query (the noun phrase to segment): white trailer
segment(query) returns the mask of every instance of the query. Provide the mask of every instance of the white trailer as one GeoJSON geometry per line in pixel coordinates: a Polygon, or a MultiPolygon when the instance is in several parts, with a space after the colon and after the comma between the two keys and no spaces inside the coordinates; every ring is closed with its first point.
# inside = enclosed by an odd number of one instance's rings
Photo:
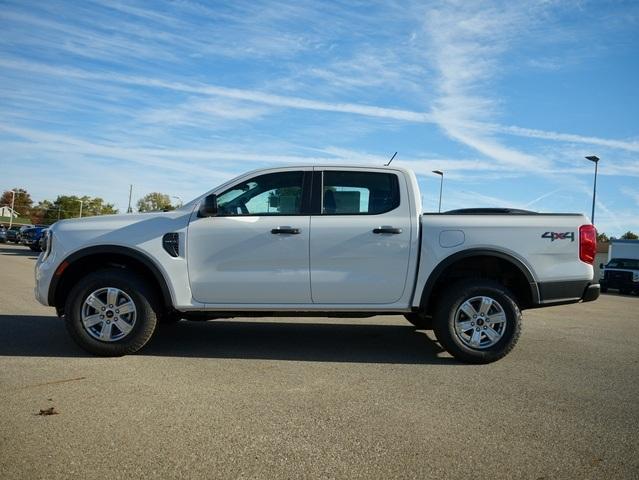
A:
{"type": "Polygon", "coordinates": [[[639,259],[639,240],[625,240],[611,239],[610,242],[610,246],[608,254],[608,262],[614,258],[615,259],[621,258],[628,259],[639,259]]]}

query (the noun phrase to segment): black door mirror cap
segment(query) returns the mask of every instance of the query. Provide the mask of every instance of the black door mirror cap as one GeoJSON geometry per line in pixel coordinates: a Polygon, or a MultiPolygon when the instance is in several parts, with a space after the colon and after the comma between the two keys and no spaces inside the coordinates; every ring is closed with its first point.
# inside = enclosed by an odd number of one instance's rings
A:
{"type": "Polygon", "coordinates": [[[215,194],[211,194],[206,196],[200,205],[198,212],[198,217],[211,217],[216,216],[218,211],[217,201],[217,197],[215,194]]]}

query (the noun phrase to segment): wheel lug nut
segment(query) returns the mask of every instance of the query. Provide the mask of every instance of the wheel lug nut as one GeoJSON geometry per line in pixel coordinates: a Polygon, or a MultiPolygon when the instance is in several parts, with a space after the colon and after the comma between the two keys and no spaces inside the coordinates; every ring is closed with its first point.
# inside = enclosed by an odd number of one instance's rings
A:
{"type": "Polygon", "coordinates": [[[476,324],[473,322],[471,322],[471,326],[474,326],[476,324]]]}
{"type": "Polygon", "coordinates": [[[105,311],[105,307],[102,307],[101,310],[104,311],[105,311]]]}
{"type": "Polygon", "coordinates": [[[473,318],[476,318],[478,316],[475,314],[473,314],[473,318]]]}
{"type": "Polygon", "coordinates": [[[104,319],[104,315],[100,315],[100,319],[104,319]]]}
{"type": "Polygon", "coordinates": [[[476,331],[480,331],[480,327],[478,327],[477,326],[476,331]]]}
{"type": "Polygon", "coordinates": [[[113,308],[113,305],[111,304],[110,303],[109,308],[113,308]]]}
{"type": "Polygon", "coordinates": [[[116,309],[115,312],[119,314],[119,310],[116,309]]]}

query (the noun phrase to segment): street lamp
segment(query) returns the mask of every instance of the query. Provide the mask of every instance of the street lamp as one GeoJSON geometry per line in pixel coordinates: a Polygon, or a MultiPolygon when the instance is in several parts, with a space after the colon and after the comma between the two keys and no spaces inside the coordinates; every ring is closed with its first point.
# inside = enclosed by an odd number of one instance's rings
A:
{"type": "Polygon", "coordinates": [[[438,212],[441,213],[442,193],[443,188],[443,184],[444,172],[440,170],[434,170],[431,172],[441,176],[440,185],[439,204],[438,212]]]}
{"type": "Polygon", "coordinates": [[[12,194],[12,198],[11,209],[9,217],[10,217],[9,228],[13,227],[12,226],[12,222],[14,213],[15,197],[15,190],[11,190],[12,194]]]}
{"type": "Polygon", "coordinates": [[[79,218],[82,218],[83,201],[84,200],[78,200],[80,203],[80,207],[79,218]]]}
{"type": "Polygon", "coordinates": [[[591,218],[591,223],[594,225],[595,204],[596,194],[597,177],[598,163],[600,159],[596,156],[592,155],[594,156],[587,156],[585,157],[586,159],[595,163],[594,188],[593,186],[593,190],[592,209],[591,218]]]}

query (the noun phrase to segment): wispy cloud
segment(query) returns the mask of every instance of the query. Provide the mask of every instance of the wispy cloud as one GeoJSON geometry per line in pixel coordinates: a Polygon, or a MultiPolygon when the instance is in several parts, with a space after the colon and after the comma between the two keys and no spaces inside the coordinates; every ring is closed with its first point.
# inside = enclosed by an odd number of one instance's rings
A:
{"type": "MultiPolygon", "coordinates": [[[[607,146],[632,151],[639,151],[639,142],[630,142],[569,134],[565,134],[480,122],[454,114],[449,110],[439,110],[434,114],[416,111],[370,105],[364,105],[345,102],[328,102],[299,97],[274,94],[256,90],[224,87],[205,83],[188,83],[134,75],[126,75],[109,72],[94,72],[68,67],[58,67],[16,60],[1,59],[0,66],[43,74],[87,80],[133,85],[141,87],[170,90],[186,93],[220,97],[285,108],[342,113],[409,122],[439,124],[452,136],[482,153],[499,161],[533,167],[533,162],[540,164],[539,159],[531,155],[507,148],[485,133],[492,131],[497,131],[511,135],[607,146]]],[[[469,112],[480,106],[480,100],[468,100],[469,112]]],[[[457,110],[464,111],[463,105],[458,105],[457,110]]],[[[455,97],[455,101],[462,102],[460,98],[455,97]]]]}
{"type": "MultiPolygon", "coordinates": [[[[626,196],[633,200],[638,207],[639,207],[639,189],[634,189],[627,187],[622,187],[621,192],[626,196]]],[[[639,216],[639,214],[636,215],[639,216]]]]}
{"type": "Polygon", "coordinates": [[[534,155],[506,146],[491,135],[483,123],[494,117],[498,108],[497,101],[486,92],[500,70],[499,65],[500,57],[507,48],[521,25],[529,23],[529,12],[525,5],[504,3],[497,5],[481,2],[451,2],[437,5],[427,11],[424,27],[428,33],[434,52],[432,62],[437,71],[437,90],[439,95],[434,105],[435,119],[450,137],[503,164],[509,164],[537,170],[547,169],[549,162],[534,155]]]}
{"type": "MultiPolygon", "coordinates": [[[[639,134],[633,126],[632,65],[638,8],[628,5],[578,5],[530,0],[522,2],[452,1],[379,3],[256,0],[252,2],[207,3],[194,0],[166,1],[23,2],[6,0],[0,13],[0,145],[9,165],[3,165],[3,182],[32,182],[44,196],[58,189],[85,188],[108,198],[109,193],[126,189],[122,177],[142,188],[165,189],[186,198],[246,170],[267,165],[307,163],[385,163],[394,150],[400,151],[397,163],[416,170],[428,205],[437,199],[438,183],[431,170],[445,170],[445,206],[533,205],[539,210],[568,209],[588,212],[592,172],[582,155],[600,154],[601,199],[620,224],[633,218],[623,193],[639,175],[639,134]],[[583,76],[574,98],[558,99],[566,89],[544,89],[542,106],[526,94],[538,85],[569,86],[578,67],[598,71],[622,67],[627,74],[597,80],[610,85],[597,85],[598,98],[588,96],[588,76],[583,76]],[[598,112],[609,108],[606,125],[589,122],[579,109],[585,99],[600,100],[598,112]],[[575,112],[543,112],[546,103],[572,106],[575,112]],[[595,17],[606,34],[596,36],[586,28],[595,17]],[[49,182],[35,178],[43,172],[49,182]]],[[[602,209],[598,222],[614,217],[602,209]]]]}

